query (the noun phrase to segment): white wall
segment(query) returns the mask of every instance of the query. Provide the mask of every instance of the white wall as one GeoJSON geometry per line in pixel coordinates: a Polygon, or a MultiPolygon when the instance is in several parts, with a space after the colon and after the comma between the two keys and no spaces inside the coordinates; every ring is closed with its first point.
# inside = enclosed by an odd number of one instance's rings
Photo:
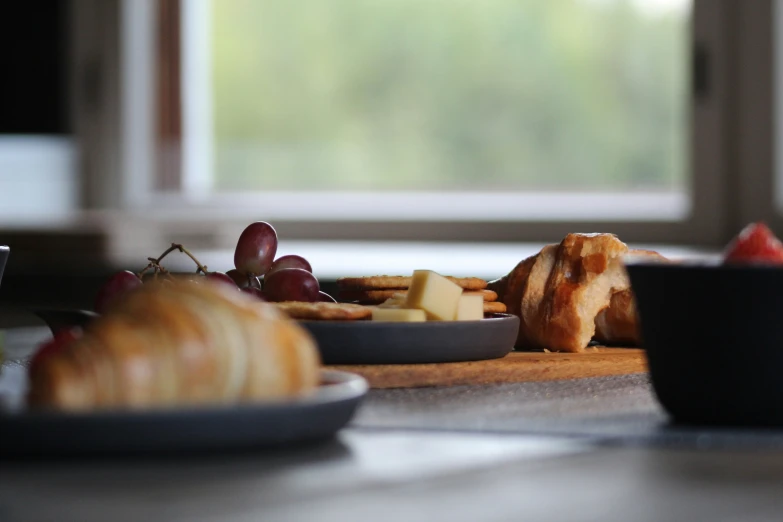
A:
{"type": "Polygon", "coordinates": [[[65,137],[35,136],[2,136],[0,140],[0,223],[11,223],[22,220],[27,221],[50,221],[67,216],[78,208],[79,194],[79,187],[77,171],[77,151],[72,139],[65,137]]]}

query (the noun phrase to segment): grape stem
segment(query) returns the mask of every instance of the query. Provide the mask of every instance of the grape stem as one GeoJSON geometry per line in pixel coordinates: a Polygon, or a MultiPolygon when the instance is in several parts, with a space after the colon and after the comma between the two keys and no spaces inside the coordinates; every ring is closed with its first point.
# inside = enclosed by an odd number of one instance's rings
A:
{"type": "Polygon", "coordinates": [[[158,273],[169,275],[169,271],[164,268],[160,263],[167,255],[176,250],[188,256],[197,266],[196,273],[202,273],[205,275],[209,274],[207,265],[202,265],[200,262],[184,245],[176,243],[172,243],[170,247],[167,249],[157,258],[148,257],[149,264],[141,271],[137,274],[140,279],[148,270],[153,269],[156,277],[158,273]]]}
{"type": "Polygon", "coordinates": [[[258,290],[263,290],[263,284],[262,280],[258,277],[251,273],[247,273],[248,286],[250,287],[254,287],[260,289],[258,290]]]}

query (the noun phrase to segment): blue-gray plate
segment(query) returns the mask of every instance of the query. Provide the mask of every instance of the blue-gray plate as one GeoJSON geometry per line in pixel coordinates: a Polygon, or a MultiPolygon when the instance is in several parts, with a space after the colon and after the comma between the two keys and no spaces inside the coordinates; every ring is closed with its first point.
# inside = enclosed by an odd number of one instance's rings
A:
{"type": "Polygon", "coordinates": [[[515,343],[519,326],[519,317],[507,314],[494,314],[480,321],[433,321],[408,323],[364,321],[299,321],[316,338],[324,364],[407,364],[456,362],[494,359],[503,357],[511,351],[515,343]]]}
{"type": "Polygon", "coordinates": [[[345,372],[323,370],[322,383],[317,392],[307,397],[288,401],[213,407],[195,407],[171,409],[77,413],[34,412],[25,410],[0,414],[0,457],[43,456],[168,453],[239,450],[302,444],[330,438],[350,421],[368,389],[366,381],[359,376],[345,372]]]}
{"type": "MultiPolygon", "coordinates": [[[[495,359],[503,357],[511,351],[516,341],[520,318],[513,315],[496,313],[478,321],[432,321],[411,323],[364,321],[298,321],[316,338],[323,363],[329,365],[446,363],[495,359]]],[[[94,313],[82,310],[39,309],[30,310],[43,319],[54,332],[65,326],[84,325],[96,317],[94,313]]]]}

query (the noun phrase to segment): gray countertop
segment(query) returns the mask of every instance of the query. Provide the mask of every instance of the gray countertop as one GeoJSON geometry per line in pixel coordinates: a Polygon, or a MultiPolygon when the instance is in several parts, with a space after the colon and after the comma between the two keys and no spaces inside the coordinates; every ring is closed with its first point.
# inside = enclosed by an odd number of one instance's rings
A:
{"type": "MultiPolygon", "coordinates": [[[[0,462],[0,521],[54,520],[58,521],[137,520],[198,521],[381,520],[482,520],[779,520],[783,502],[779,492],[783,482],[783,432],[768,430],[721,430],[671,425],[656,401],[645,375],[554,382],[372,391],[349,428],[329,443],[297,449],[158,458],[0,462]]],[[[32,344],[48,334],[38,328],[7,331],[5,347],[9,359],[23,357],[32,344]]],[[[12,360],[3,369],[19,368],[12,360]]]]}
{"type": "Polygon", "coordinates": [[[0,519],[9,522],[40,520],[65,521],[127,521],[150,520],[183,521],[350,521],[418,521],[593,520],[608,521],[779,520],[783,502],[779,493],[783,478],[783,453],[776,451],[725,451],[677,450],[643,447],[608,447],[559,439],[460,433],[439,433],[347,428],[332,443],[291,452],[214,455],[188,459],[112,460],[77,462],[5,463],[0,470],[0,519]]]}

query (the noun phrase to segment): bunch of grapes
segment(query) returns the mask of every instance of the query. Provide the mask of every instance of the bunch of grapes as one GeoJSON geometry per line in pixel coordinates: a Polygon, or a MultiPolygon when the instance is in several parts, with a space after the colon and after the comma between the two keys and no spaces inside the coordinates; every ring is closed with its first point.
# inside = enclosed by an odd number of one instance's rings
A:
{"type": "Polygon", "coordinates": [[[255,222],[246,227],[238,239],[234,255],[235,268],[227,272],[209,271],[181,244],[174,244],[157,258],[148,258],[149,264],[138,274],[128,271],[122,271],[115,274],[102,286],[98,293],[94,309],[99,313],[104,313],[113,302],[127,292],[143,284],[143,275],[151,269],[155,277],[159,275],[170,276],[169,272],[161,265],[162,259],[171,252],[177,250],[186,254],[194,261],[197,267],[196,274],[220,283],[223,283],[262,300],[274,302],[289,301],[315,302],[319,301],[336,302],[331,296],[321,291],[317,278],[313,275],[310,263],[301,256],[287,255],[276,258],[278,243],[277,233],[271,225],[265,222],[255,222]]]}

